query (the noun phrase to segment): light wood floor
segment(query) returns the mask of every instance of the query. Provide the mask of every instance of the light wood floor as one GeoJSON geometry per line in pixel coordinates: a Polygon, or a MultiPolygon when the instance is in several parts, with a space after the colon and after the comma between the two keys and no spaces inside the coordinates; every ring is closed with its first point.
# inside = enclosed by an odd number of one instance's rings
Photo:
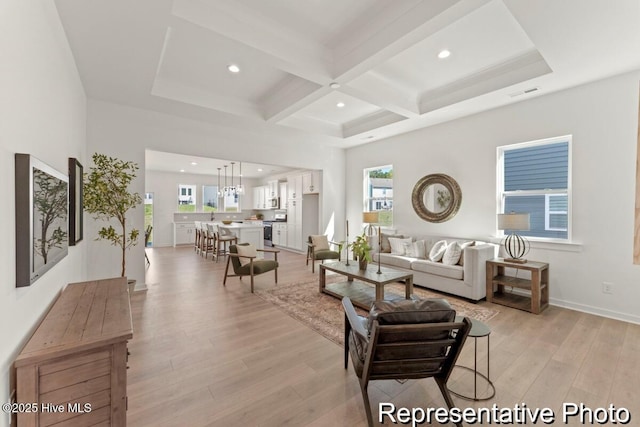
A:
{"type": "MultiPolygon", "coordinates": [[[[130,426],[363,426],[366,421],[358,383],[351,367],[343,369],[343,349],[249,292],[249,279],[229,278],[226,287],[221,286],[225,263],[202,259],[189,247],[147,249],[151,264],[147,273],[148,292],[134,294],[131,299],[135,335],[129,346],[128,396],[129,400],[128,421],[130,426]]],[[[497,391],[494,400],[476,403],[454,398],[458,407],[511,407],[524,402],[529,408],[550,407],[559,419],[563,402],[583,403],[591,408],[614,406],[628,408],[635,420],[640,419],[638,355],[640,351],[640,326],[550,306],[539,316],[492,304],[500,313],[487,323],[491,326],[490,374],[497,391]]],[[[394,381],[374,382],[370,388],[373,409],[380,402],[392,402],[398,407],[443,407],[444,403],[433,379],[399,383],[394,381]]],[[[279,284],[316,279],[306,266],[304,256],[282,251],[280,255],[279,284]]],[[[472,391],[472,377],[456,369],[449,386],[472,391]]],[[[473,340],[469,338],[459,364],[473,366],[473,340]]],[[[487,361],[486,339],[478,339],[479,365],[484,371],[487,361]]],[[[256,289],[274,286],[272,273],[257,277],[256,289]]]]}

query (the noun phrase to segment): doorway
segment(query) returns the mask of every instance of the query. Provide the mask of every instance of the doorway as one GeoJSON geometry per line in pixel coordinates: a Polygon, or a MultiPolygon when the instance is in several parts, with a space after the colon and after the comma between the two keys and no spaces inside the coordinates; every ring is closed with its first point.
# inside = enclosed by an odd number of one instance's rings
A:
{"type": "Polygon", "coordinates": [[[144,227],[145,233],[151,226],[151,232],[147,238],[145,234],[145,247],[153,247],[153,200],[154,192],[145,193],[144,202],[144,227]]]}

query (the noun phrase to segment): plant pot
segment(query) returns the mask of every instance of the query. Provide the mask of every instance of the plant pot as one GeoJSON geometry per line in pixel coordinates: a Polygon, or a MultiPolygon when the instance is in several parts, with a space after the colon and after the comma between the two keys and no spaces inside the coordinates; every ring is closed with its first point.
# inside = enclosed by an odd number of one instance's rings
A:
{"type": "Polygon", "coordinates": [[[361,258],[358,260],[359,266],[359,270],[363,271],[367,269],[368,261],[365,259],[367,258],[361,258]]]}

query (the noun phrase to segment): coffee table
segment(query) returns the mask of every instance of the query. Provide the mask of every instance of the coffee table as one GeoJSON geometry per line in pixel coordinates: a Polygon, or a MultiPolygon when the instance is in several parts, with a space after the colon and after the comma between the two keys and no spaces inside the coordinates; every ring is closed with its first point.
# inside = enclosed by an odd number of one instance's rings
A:
{"type": "Polygon", "coordinates": [[[407,272],[386,267],[380,267],[381,274],[377,274],[378,266],[371,265],[365,270],[359,270],[358,262],[353,262],[348,265],[344,262],[333,262],[320,265],[319,274],[319,292],[327,294],[339,298],[346,296],[352,300],[353,304],[368,311],[374,301],[380,301],[384,299],[384,285],[401,281],[405,281],[405,298],[410,299],[413,292],[413,274],[407,272]],[[346,276],[347,280],[342,282],[326,284],[326,271],[334,272],[346,276]]]}

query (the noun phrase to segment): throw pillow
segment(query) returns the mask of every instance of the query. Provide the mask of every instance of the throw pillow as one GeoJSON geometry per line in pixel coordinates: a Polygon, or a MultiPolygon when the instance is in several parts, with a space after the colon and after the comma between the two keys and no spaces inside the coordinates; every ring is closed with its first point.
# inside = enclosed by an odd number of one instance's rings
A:
{"type": "Polygon", "coordinates": [[[390,236],[389,241],[391,248],[391,253],[397,255],[405,255],[405,248],[404,244],[406,243],[411,244],[413,239],[409,238],[404,239],[391,237],[390,236]]]}
{"type": "Polygon", "coordinates": [[[382,232],[381,252],[385,253],[389,253],[391,252],[391,248],[389,240],[390,237],[397,238],[402,238],[405,236],[401,235],[391,235],[383,233],[382,232]]]}
{"type": "Polygon", "coordinates": [[[424,240],[414,242],[408,243],[404,243],[405,254],[410,257],[425,259],[425,244],[424,240]]]}
{"type": "Polygon", "coordinates": [[[462,266],[464,265],[464,252],[467,247],[473,246],[477,245],[475,241],[470,241],[468,242],[464,242],[460,244],[460,245],[462,249],[462,253],[459,260],[458,264],[462,266]]]}
{"type": "Polygon", "coordinates": [[[256,257],[257,253],[256,248],[252,245],[237,245],[236,247],[238,255],[240,255],[239,260],[241,265],[246,265],[250,263],[250,259],[245,257],[256,257]]]}
{"type": "Polygon", "coordinates": [[[328,250],[329,246],[328,239],[326,235],[311,235],[311,241],[314,246],[316,251],[321,250],[328,250]]]}
{"type": "Polygon", "coordinates": [[[448,245],[444,254],[442,258],[442,263],[446,265],[454,265],[458,263],[461,256],[462,250],[461,245],[457,242],[453,242],[448,245]]]}
{"type": "Polygon", "coordinates": [[[437,262],[441,261],[445,252],[447,248],[447,242],[444,240],[440,240],[434,244],[429,254],[429,259],[433,262],[437,262]]]}

